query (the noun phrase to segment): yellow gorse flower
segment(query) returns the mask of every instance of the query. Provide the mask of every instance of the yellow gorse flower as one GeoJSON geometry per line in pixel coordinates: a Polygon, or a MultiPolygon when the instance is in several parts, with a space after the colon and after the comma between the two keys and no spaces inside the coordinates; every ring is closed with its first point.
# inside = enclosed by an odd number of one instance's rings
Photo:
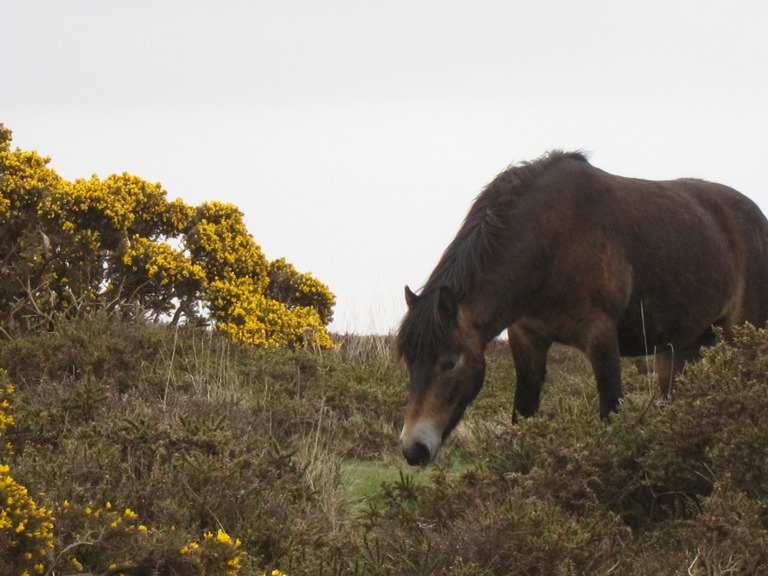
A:
{"type": "Polygon", "coordinates": [[[187,545],[186,545],[180,549],[180,553],[184,555],[188,554],[192,554],[199,550],[200,545],[196,542],[193,542],[187,545]]]}
{"type": "Polygon", "coordinates": [[[241,543],[240,539],[232,538],[224,529],[218,529],[215,534],[210,531],[204,531],[201,542],[193,542],[186,545],[179,550],[180,554],[184,555],[194,560],[204,573],[220,573],[229,576],[238,576],[241,568],[243,560],[246,556],[244,552],[240,551],[241,543]]]}

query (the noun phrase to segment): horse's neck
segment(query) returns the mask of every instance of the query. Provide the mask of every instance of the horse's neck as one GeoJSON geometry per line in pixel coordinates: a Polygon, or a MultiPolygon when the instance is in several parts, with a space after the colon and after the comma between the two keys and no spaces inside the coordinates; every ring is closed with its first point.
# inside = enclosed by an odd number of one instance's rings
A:
{"type": "Polygon", "coordinates": [[[472,342],[474,347],[480,351],[484,350],[488,343],[494,339],[512,323],[506,321],[506,315],[500,310],[488,299],[482,298],[480,299],[468,299],[464,304],[459,306],[459,324],[465,338],[472,342]]]}

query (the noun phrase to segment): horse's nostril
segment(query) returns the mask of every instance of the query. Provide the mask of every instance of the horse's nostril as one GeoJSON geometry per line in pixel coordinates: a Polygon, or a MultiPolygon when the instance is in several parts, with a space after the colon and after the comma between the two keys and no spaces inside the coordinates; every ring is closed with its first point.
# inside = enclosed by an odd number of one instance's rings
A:
{"type": "Polygon", "coordinates": [[[403,446],[403,453],[405,458],[409,465],[416,466],[424,466],[430,462],[431,458],[431,454],[427,446],[420,442],[415,442],[408,446],[403,446]]]}

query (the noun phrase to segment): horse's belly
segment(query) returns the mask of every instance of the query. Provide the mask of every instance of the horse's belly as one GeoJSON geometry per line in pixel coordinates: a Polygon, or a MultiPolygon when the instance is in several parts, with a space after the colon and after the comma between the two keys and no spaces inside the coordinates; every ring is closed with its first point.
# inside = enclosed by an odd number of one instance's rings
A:
{"type": "Polygon", "coordinates": [[[696,343],[706,334],[710,332],[713,325],[718,324],[722,319],[723,312],[729,301],[728,294],[724,292],[696,298],[692,297],[685,301],[676,301],[672,300],[661,303],[636,304],[627,310],[617,327],[620,352],[622,356],[635,356],[656,353],[670,348],[683,349],[696,343]]]}

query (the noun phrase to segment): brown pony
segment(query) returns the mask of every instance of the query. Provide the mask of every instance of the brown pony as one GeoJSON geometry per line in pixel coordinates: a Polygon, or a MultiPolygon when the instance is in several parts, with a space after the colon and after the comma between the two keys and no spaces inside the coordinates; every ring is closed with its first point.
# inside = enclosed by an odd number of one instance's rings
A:
{"type": "Polygon", "coordinates": [[[440,446],[483,386],[486,345],[506,327],[516,369],[515,414],[526,417],[538,411],[548,351],[554,341],[583,350],[592,365],[599,395],[601,417],[607,418],[622,400],[620,357],[658,353],[658,376],[662,394],[668,396],[674,376],[713,338],[713,327],[721,327],[727,336],[732,325],[747,322],[762,326],[768,318],[768,222],[754,202],[729,187],[699,180],[651,181],[614,176],[590,165],[582,154],[554,151],[535,161],[505,170],[476,199],[462,226],[418,296],[406,287],[407,312],[397,334],[397,345],[410,373],[410,389],[401,438],[402,450],[409,464],[424,465],[434,460],[440,446]]]}

